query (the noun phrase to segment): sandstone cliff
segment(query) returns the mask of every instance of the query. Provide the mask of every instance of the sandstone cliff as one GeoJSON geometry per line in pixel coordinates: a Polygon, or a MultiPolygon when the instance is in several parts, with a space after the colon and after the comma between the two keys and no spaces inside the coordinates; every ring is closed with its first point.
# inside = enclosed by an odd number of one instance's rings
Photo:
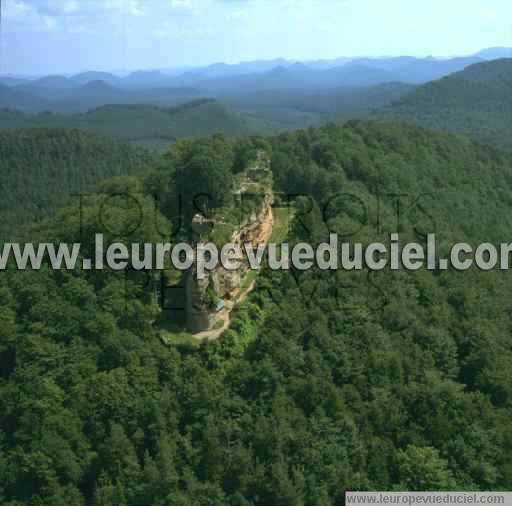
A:
{"type": "MultiPolygon", "coordinates": [[[[249,272],[248,260],[243,257],[241,268],[234,270],[227,270],[221,264],[214,270],[206,274],[205,279],[197,280],[194,267],[187,274],[186,287],[187,309],[187,327],[190,332],[197,333],[213,329],[219,321],[225,320],[226,312],[230,312],[238,299],[242,291],[249,272]]],[[[258,206],[241,219],[240,225],[234,229],[231,235],[230,242],[239,245],[243,252],[243,245],[249,243],[256,247],[260,244],[267,244],[272,234],[274,217],[272,209],[273,199],[270,170],[260,155],[256,164],[246,171],[236,194],[242,199],[248,195],[258,195],[258,206]]],[[[210,225],[215,228],[215,219],[210,225]]],[[[232,212],[238,212],[235,205],[232,212]]]]}

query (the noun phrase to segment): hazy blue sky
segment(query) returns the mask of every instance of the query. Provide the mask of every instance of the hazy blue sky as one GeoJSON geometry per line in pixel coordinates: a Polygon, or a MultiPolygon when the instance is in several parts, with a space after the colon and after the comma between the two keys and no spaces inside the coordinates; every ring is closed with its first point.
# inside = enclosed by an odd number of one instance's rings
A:
{"type": "Polygon", "coordinates": [[[22,73],[46,73],[79,71],[84,69],[125,70],[140,68],[160,68],[281,57],[304,60],[343,56],[416,55],[431,55],[444,56],[471,53],[488,46],[512,46],[512,0],[0,0],[3,4],[3,23],[1,72],[22,73]]]}

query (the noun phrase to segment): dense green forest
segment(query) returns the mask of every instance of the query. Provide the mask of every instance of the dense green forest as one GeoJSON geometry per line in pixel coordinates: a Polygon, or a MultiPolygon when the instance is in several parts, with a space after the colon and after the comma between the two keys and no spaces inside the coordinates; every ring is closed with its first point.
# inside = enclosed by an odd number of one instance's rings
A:
{"type": "MultiPolygon", "coordinates": [[[[232,326],[219,341],[200,346],[163,345],[153,324],[159,315],[143,275],[132,273],[82,271],[62,272],[44,268],[39,271],[6,271],[0,278],[0,503],[10,506],[32,505],[323,506],[343,504],[344,490],[511,490],[512,470],[510,302],[512,286],[507,272],[402,271],[362,272],[261,272],[255,293],[237,309],[232,326]]],[[[504,242],[512,229],[512,157],[463,138],[399,124],[352,121],[342,126],[331,125],[266,139],[229,140],[222,137],[177,143],[145,178],[118,178],[102,182],[98,196],[85,202],[81,217],[76,206],[65,209],[30,235],[69,243],[102,230],[100,211],[105,193],[137,195],[143,219],[135,231],[130,227],[136,210],[125,202],[110,207],[107,238],[132,242],[159,241],[177,232],[175,195],[194,191],[194,178],[201,177],[200,191],[209,191],[217,205],[224,205],[231,180],[257,149],[265,148],[271,156],[278,205],[285,205],[290,194],[296,215],[288,239],[321,243],[331,231],[352,242],[385,241],[398,230],[402,240],[424,241],[426,232],[437,232],[441,253],[453,242],[504,242]],[[153,211],[154,194],[159,194],[160,212],[153,211]]]]}
{"type": "Polygon", "coordinates": [[[98,181],[111,176],[141,174],[150,168],[153,161],[152,156],[143,150],[77,130],[53,129],[25,129],[0,132],[0,172],[2,179],[0,186],[0,214],[2,218],[0,225],[0,240],[11,239],[17,236],[19,227],[45,218],[51,215],[74,194],[75,205],[79,205],[80,199],[77,194],[94,191],[98,181]]]}
{"type": "Polygon", "coordinates": [[[460,72],[445,77],[438,81],[431,82],[417,88],[377,114],[384,117],[412,121],[427,127],[465,133],[471,136],[477,141],[508,149],[512,149],[512,102],[511,98],[512,76],[512,59],[501,59],[473,65],[460,72]]]}
{"type": "Polygon", "coordinates": [[[47,111],[34,115],[27,115],[7,109],[0,110],[0,128],[77,128],[139,144],[152,145],[156,143],[158,147],[167,147],[169,143],[183,137],[200,137],[220,132],[228,136],[258,134],[278,129],[272,123],[232,109],[212,99],[200,99],[170,108],[163,108],[151,105],[105,105],[82,114],[65,115],[47,111]]]}

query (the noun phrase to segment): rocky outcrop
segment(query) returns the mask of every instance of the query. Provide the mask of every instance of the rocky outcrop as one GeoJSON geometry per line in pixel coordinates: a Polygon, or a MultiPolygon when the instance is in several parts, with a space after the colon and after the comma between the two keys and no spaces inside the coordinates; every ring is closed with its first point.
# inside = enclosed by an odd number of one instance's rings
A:
{"type": "MultiPolygon", "coordinates": [[[[242,258],[242,266],[235,270],[229,270],[220,265],[211,272],[207,272],[204,279],[198,280],[193,267],[188,273],[186,284],[187,310],[187,327],[190,332],[197,333],[213,329],[219,321],[225,319],[225,313],[230,311],[240,294],[249,269],[247,258],[242,258]]],[[[240,246],[243,252],[243,245],[249,243],[256,247],[260,244],[267,244],[271,237],[273,228],[273,197],[271,185],[264,186],[264,195],[259,209],[249,215],[233,233],[231,238],[231,242],[240,246]]],[[[268,177],[270,174],[268,168],[254,167],[247,172],[248,176],[243,188],[239,195],[249,191],[251,184],[255,184],[256,178],[268,177]]],[[[205,227],[206,223],[198,221],[197,226],[205,227]]],[[[209,227],[216,224],[208,223],[209,227]]],[[[258,185],[260,191],[262,186],[258,185]]]]}

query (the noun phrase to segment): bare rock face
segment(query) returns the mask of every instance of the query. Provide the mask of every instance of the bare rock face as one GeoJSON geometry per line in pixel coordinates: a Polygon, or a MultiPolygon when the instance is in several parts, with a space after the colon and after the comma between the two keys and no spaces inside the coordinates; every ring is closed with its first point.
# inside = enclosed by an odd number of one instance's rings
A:
{"type": "Polygon", "coordinates": [[[212,280],[214,289],[221,299],[235,300],[236,296],[240,290],[243,277],[246,271],[245,267],[235,270],[228,270],[221,266],[212,272],[212,280]]]}
{"type": "MultiPolygon", "coordinates": [[[[212,330],[222,313],[229,310],[225,303],[229,301],[230,308],[240,295],[243,281],[248,269],[248,262],[243,258],[241,268],[234,270],[229,270],[220,265],[213,271],[207,272],[203,280],[197,280],[194,267],[188,272],[186,285],[187,299],[187,327],[190,332],[197,333],[212,330]]],[[[265,195],[260,210],[251,214],[245,223],[232,235],[231,242],[240,246],[243,252],[243,246],[248,243],[256,247],[260,244],[266,244],[270,239],[273,227],[273,214],[272,209],[273,197],[270,189],[265,195]]],[[[197,218],[197,226],[207,226],[197,218]]]]}
{"type": "Polygon", "coordinates": [[[216,320],[215,315],[216,312],[207,299],[207,294],[211,281],[211,274],[208,272],[203,280],[198,280],[195,274],[195,269],[191,269],[187,274],[186,289],[186,298],[187,302],[186,311],[186,318],[187,328],[191,333],[196,333],[211,329],[214,325],[216,320]]]}

